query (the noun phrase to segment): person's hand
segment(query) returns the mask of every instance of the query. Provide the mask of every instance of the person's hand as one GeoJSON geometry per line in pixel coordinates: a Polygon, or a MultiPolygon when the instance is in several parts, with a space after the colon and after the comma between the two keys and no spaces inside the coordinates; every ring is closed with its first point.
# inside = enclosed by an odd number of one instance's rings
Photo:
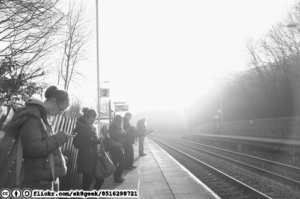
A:
{"type": "Polygon", "coordinates": [[[73,133],[69,134],[64,131],[60,131],[58,132],[66,135],[68,139],[72,138],[76,136],[76,133],[71,132],[73,133]]]}
{"type": "Polygon", "coordinates": [[[72,134],[68,134],[66,132],[66,136],[67,135],[68,139],[73,138],[77,135],[75,134],[76,135],[72,134]]]}
{"type": "Polygon", "coordinates": [[[72,132],[71,134],[75,136],[77,135],[77,132],[73,131],[72,132]]]}
{"type": "Polygon", "coordinates": [[[102,138],[100,138],[100,137],[96,135],[91,138],[93,142],[97,143],[101,143],[102,138]]]}

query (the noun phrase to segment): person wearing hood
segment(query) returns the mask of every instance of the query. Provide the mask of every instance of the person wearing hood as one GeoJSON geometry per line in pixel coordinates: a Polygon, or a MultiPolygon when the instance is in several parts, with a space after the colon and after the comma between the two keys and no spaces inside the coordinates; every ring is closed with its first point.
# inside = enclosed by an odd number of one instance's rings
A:
{"type": "MultiPolygon", "coordinates": [[[[76,123],[76,127],[73,131],[78,134],[74,137],[73,143],[75,148],[78,149],[77,164],[78,164],[77,173],[83,173],[82,186],[83,190],[89,190],[92,181],[92,177],[94,172],[97,158],[97,145],[101,143],[101,139],[97,136],[96,130],[93,124],[97,116],[96,110],[87,108],[83,108],[82,113],[83,111],[83,116],[79,117],[76,123]]],[[[93,188],[97,190],[101,189],[103,182],[104,184],[104,179],[96,179],[96,182],[93,188]]]]}
{"type": "Polygon", "coordinates": [[[69,105],[69,99],[68,94],[65,90],[60,90],[55,86],[50,86],[45,93],[46,100],[43,102],[36,99],[29,99],[26,103],[24,108],[20,109],[6,125],[1,129],[9,135],[21,141],[23,146],[24,170],[24,188],[51,190],[53,187],[52,181],[54,180],[52,175],[49,158],[49,154],[53,153],[54,171],[55,179],[65,176],[67,171],[66,162],[62,153],[60,147],[74,136],[70,135],[63,131],[54,134],[52,127],[48,121],[47,116],[54,116],[63,113],[65,109],[67,109],[69,105]]]}

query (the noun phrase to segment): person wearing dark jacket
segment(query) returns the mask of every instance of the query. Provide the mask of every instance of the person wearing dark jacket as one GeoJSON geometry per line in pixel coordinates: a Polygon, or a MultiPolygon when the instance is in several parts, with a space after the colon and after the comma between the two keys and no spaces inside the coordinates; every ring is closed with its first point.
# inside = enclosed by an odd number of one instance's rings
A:
{"type": "Polygon", "coordinates": [[[30,99],[25,103],[25,107],[18,111],[8,123],[1,129],[6,133],[22,142],[23,148],[23,155],[24,161],[23,163],[25,172],[24,175],[24,184],[23,188],[50,190],[53,188],[52,181],[57,179],[58,177],[62,177],[66,175],[67,170],[65,158],[62,154],[60,147],[74,136],[61,131],[55,134],[53,132],[51,125],[47,119],[47,115],[50,116],[61,114],[69,105],[68,93],[63,90],[59,90],[56,86],[51,86],[46,90],[45,95],[46,100],[43,102],[36,99],[30,99]],[[53,154],[54,169],[55,173],[54,180],[52,175],[49,158],[51,153],[53,154]]]}
{"type": "MultiPolygon", "coordinates": [[[[92,181],[92,177],[94,173],[97,157],[97,145],[101,143],[101,139],[97,135],[95,127],[92,127],[97,115],[96,110],[87,108],[83,108],[82,113],[83,111],[83,116],[79,117],[76,123],[75,129],[73,130],[76,135],[73,141],[74,147],[78,149],[77,164],[78,164],[77,173],[83,173],[83,179],[82,186],[83,190],[89,190],[90,185],[92,181]]],[[[100,190],[104,182],[104,179],[97,179],[93,189],[100,190]]]]}
{"type": "Polygon", "coordinates": [[[124,144],[123,143],[124,150],[125,168],[125,170],[132,170],[137,167],[133,165],[134,157],[133,144],[135,140],[134,131],[136,130],[131,125],[129,122],[132,116],[132,114],[128,112],[124,115],[126,116],[123,119],[123,129],[128,132],[126,132],[124,144]]]}
{"type": "Polygon", "coordinates": [[[122,127],[123,125],[123,121],[122,116],[118,115],[116,115],[109,127],[108,134],[109,132],[110,142],[109,151],[111,155],[111,159],[116,169],[115,173],[113,174],[114,180],[117,183],[122,183],[124,180],[121,176],[123,172],[124,168],[124,157],[122,149],[122,147],[124,140],[124,131],[122,127]]]}
{"type": "Polygon", "coordinates": [[[144,117],[138,121],[137,126],[138,133],[139,137],[139,156],[143,156],[148,155],[144,153],[144,143],[145,135],[147,131],[146,117],[144,117]]]}

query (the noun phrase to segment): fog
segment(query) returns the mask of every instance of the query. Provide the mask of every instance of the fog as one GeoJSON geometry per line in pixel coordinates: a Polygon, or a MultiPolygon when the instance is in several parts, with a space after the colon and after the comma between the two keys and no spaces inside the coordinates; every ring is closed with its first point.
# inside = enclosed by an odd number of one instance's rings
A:
{"type": "Polygon", "coordinates": [[[131,122],[133,124],[136,126],[138,120],[142,118],[143,117],[147,117],[147,128],[152,128],[156,130],[157,131],[152,134],[154,135],[158,135],[175,137],[179,137],[191,131],[190,130],[185,115],[182,111],[178,110],[153,110],[144,112],[133,115],[131,122]]]}

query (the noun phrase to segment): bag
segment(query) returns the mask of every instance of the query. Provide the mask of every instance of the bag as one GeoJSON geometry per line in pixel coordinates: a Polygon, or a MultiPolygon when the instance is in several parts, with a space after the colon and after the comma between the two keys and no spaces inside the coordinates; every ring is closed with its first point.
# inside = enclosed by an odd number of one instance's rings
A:
{"type": "Polygon", "coordinates": [[[109,151],[110,144],[110,140],[107,136],[106,138],[103,138],[102,141],[104,148],[104,149],[106,152],[109,151]]]}
{"type": "Polygon", "coordinates": [[[97,158],[95,168],[94,175],[96,179],[103,179],[108,177],[112,175],[116,170],[115,166],[114,165],[109,157],[105,151],[101,151],[101,152],[97,154],[97,158]]]}
{"type": "Polygon", "coordinates": [[[121,148],[122,146],[120,143],[112,139],[109,139],[108,150],[111,150],[113,148],[118,147],[116,148],[121,148]]]}

